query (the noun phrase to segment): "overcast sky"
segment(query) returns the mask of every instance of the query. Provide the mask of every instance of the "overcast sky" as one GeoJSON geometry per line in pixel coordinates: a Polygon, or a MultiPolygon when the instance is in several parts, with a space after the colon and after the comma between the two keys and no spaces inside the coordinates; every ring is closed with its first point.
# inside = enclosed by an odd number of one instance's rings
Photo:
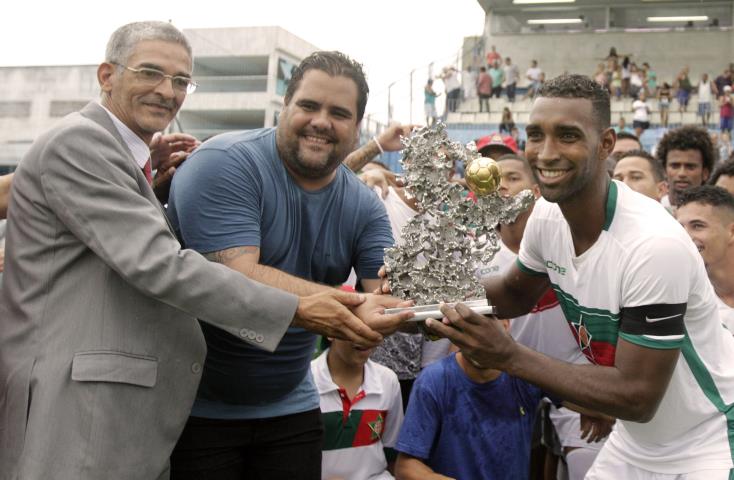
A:
{"type": "Polygon", "coordinates": [[[314,0],[308,1],[286,0],[247,0],[233,1],[211,0],[120,0],[113,2],[19,0],[6,3],[0,16],[0,66],[80,64],[96,64],[102,60],[106,41],[115,28],[130,21],[151,20],[172,21],[179,28],[258,26],[275,25],[280,26],[322,49],[335,49],[343,51],[365,65],[372,93],[368,110],[376,110],[375,102],[385,102],[388,83],[409,76],[411,70],[435,61],[438,68],[450,62],[461,46],[464,37],[483,33],[484,13],[476,0],[314,0]]]}

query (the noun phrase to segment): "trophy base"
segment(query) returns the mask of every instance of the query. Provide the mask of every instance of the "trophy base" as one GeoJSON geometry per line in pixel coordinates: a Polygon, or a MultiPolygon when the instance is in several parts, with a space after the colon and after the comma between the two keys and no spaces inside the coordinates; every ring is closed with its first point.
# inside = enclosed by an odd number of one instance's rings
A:
{"type": "MultiPolygon", "coordinates": [[[[431,304],[412,307],[386,309],[384,314],[390,314],[399,313],[405,311],[414,311],[416,315],[407,321],[418,322],[424,321],[429,318],[440,319],[444,316],[440,310],[441,304],[431,304]]],[[[495,313],[494,306],[489,305],[486,299],[482,300],[477,300],[461,302],[447,303],[452,306],[458,303],[462,303],[477,313],[483,315],[491,315],[495,313]]]]}

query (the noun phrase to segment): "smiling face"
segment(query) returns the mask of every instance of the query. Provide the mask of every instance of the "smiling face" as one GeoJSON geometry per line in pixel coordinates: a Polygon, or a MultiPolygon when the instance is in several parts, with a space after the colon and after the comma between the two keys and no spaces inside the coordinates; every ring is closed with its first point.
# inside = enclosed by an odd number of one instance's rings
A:
{"type": "Polygon", "coordinates": [[[543,197],[550,202],[561,203],[571,200],[586,188],[594,188],[601,176],[606,175],[604,160],[611,151],[614,143],[614,130],[606,129],[601,135],[597,130],[591,100],[579,98],[554,98],[540,97],[534,101],[527,128],[527,139],[525,153],[543,197]]]}
{"type": "Polygon", "coordinates": [[[330,349],[330,361],[337,362],[348,367],[359,367],[364,366],[375,349],[374,347],[369,348],[356,346],[356,345],[349,341],[334,339],[332,339],[330,349]]]}
{"type": "Polygon", "coordinates": [[[343,160],[354,148],[358,135],[357,107],[358,89],[354,81],[344,76],[332,76],[320,70],[312,69],[305,73],[298,88],[281,113],[277,133],[277,145],[279,153],[289,171],[298,180],[320,180],[333,178],[335,170],[343,160]]]}
{"type": "Polygon", "coordinates": [[[676,212],[676,217],[680,224],[684,227],[698,249],[707,268],[716,265],[724,260],[728,251],[734,243],[734,224],[722,208],[696,202],[691,202],[679,207],[676,212]]]}
{"type": "MultiPolygon", "coordinates": [[[[138,74],[111,63],[102,63],[98,69],[98,78],[103,93],[102,104],[129,128],[148,144],[154,133],[164,130],[174,118],[186,97],[185,91],[175,90],[170,79],[165,79],[156,86],[150,86],[142,82],[138,74]]],[[[180,44],[159,40],[145,40],[136,45],[127,59],[125,65],[131,68],[153,68],[170,75],[191,77],[192,60],[185,48],[180,44]]]]}

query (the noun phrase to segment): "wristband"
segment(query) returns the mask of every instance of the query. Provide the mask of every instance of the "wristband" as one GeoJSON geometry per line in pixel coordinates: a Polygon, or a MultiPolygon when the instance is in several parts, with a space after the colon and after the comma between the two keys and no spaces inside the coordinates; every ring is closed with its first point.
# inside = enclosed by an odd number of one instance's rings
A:
{"type": "Polygon", "coordinates": [[[373,135],[372,140],[374,141],[380,152],[380,154],[384,154],[385,152],[383,148],[377,139],[377,137],[373,135]]]}

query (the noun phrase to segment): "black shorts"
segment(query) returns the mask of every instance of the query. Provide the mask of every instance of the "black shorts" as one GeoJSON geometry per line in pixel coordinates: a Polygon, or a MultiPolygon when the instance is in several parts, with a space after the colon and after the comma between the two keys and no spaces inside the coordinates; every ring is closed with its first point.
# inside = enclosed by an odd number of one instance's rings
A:
{"type": "Polygon", "coordinates": [[[634,120],[633,123],[633,128],[638,129],[638,128],[644,130],[648,129],[650,126],[650,122],[648,121],[644,121],[646,122],[634,120]]]}

